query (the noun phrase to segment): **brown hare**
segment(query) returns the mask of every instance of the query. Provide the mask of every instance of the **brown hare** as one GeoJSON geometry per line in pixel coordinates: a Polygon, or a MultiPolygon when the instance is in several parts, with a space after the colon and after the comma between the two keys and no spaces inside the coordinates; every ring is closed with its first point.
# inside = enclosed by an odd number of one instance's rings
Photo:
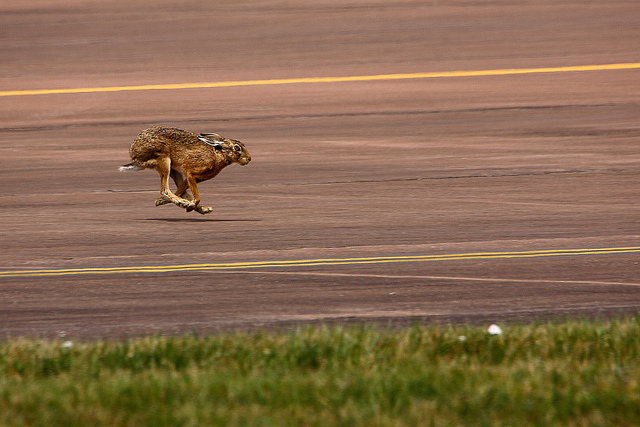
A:
{"type": "Polygon", "coordinates": [[[212,207],[199,206],[200,198],[197,183],[208,180],[214,177],[224,168],[233,163],[245,165],[251,161],[251,157],[244,145],[239,141],[226,138],[214,133],[197,134],[177,128],[159,127],[152,127],[141,132],[135,139],[130,148],[130,155],[133,162],[119,168],[120,171],[154,169],[159,172],[161,179],[161,197],[156,200],[156,206],[173,203],[183,208],[188,212],[194,210],[202,214],[211,213],[212,207]],[[173,179],[177,187],[175,194],[170,191],[168,177],[173,179]],[[190,189],[192,196],[186,191],[190,189]]]}

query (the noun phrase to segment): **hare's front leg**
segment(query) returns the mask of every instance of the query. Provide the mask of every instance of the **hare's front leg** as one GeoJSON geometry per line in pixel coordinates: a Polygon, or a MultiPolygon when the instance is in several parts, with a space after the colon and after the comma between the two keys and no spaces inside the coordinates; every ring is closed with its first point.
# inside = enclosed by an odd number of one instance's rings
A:
{"type": "Polygon", "coordinates": [[[193,208],[187,208],[187,211],[195,210],[197,212],[204,215],[213,211],[212,207],[199,206],[200,200],[199,191],[197,187],[197,180],[195,176],[189,173],[186,173],[186,181],[193,196],[193,202],[196,206],[193,208]]]}
{"type": "Polygon", "coordinates": [[[207,207],[198,205],[194,210],[199,213],[204,215],[205,214],[211,213],[213,211],[212,207],[207,207]]]}

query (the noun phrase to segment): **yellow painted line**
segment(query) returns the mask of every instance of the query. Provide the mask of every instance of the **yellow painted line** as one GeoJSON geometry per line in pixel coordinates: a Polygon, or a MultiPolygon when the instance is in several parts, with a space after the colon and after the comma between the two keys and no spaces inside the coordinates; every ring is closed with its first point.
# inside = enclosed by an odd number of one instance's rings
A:
{"type": "Polygon", "coordinates": [[[34,95],[110,92],[155,90],[166,90],[252,86],[281,85],[292,84],[315,83],[355,82],[372,81],[416,79],[434,78],[491,76],[525,74],[591,71],[621,70],[636,69],[640,68],[640,63],[617,63],[611,64],[555,67],[466,71],[432,72],[424,73],[390,74],[332,77],[320,77],[277,79],[190,83],[124,86],[74,88],[0,91],[0,97],[34,95]]]}
{"type": "Polygon", "coordinates": [[[614,247],[610,248],[564,249],[500,252],[483,252],[427,255],[366,257],[314,259],[246,262],[190,264],[176,265],[78,268],[7,271],[0,271],[0,278],[39,277],[85,275],[98,275],[144,273],[156,273],[202,271],[231,271],[266,268],[290,268],[328,266],[421,262],[491,259],[506,259],[552,257],[587,255],[625,254],[640,253],[640,247],[614,247]]]}

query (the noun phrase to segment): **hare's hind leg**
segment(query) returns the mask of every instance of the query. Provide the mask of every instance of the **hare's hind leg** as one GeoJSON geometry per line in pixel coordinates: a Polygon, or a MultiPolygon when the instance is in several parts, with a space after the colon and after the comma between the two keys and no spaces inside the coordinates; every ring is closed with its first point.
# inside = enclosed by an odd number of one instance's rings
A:
{"type": "Polygon", "coordinates": [[[171,172],[171,160],[168,158],[159,159],[156,164],[156,169],[159,173],[161,177],[161,193],[163,197],[157,200],[156,201],[156,206],[163,204],[165,199],[166,199],[180,207],[185,208],[189,211],[195,209],[196,204],[190,201],[177,196],[170,191],[168,180],[171,172]]]}
{"type": "MultiPolygon", "coordinates": [[[[189,189],[189,183],[179,171],[172,169],[172,179],[174,176],[174,172],[178,174],[179,179],[173,178],[177,185],[179,181],[180,183],[177,190],[175,195],[179,197],[185,196],[183,197],[188,200],[193,201],[192,196],[188,193],[187,189],[189,189]]],[[[204,207],[197,204],[194,209],[187,208],[187,211],[194,210],[202,215],[213,212],[211,207],[204,207]]],[[[156,200],[156,206],[172,203],[173,202],[164,196],[156,200]]],[[[196,194],[197,192],[197,186],[196,188],[196,194]]]]}
{"type": "MultiPolygon", "coordinates": [[[[177,169],[171,168],[170,176],[176,184],[177,189],[175,193],[176,197],[181,197],[187,200],[193,200],[192,196],[187,192],[188,184],[183,174],[177,169]]],[[[166,204],[173,203],[170,199],[163,197],[156,199],[156,206],[160,206],[166,204]]]]}

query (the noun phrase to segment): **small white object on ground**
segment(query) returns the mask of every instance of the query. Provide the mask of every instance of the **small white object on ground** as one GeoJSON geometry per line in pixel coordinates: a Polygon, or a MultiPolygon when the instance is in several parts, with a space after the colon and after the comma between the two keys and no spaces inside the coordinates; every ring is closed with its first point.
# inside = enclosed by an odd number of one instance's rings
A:
{"type": "Polygon", "coordinates": [[[494,335],[501,335],[502,333],[502,329],[497,325],[493,324],[491,325],[490,325],[487,331],[489,334],[494,335]]]}

